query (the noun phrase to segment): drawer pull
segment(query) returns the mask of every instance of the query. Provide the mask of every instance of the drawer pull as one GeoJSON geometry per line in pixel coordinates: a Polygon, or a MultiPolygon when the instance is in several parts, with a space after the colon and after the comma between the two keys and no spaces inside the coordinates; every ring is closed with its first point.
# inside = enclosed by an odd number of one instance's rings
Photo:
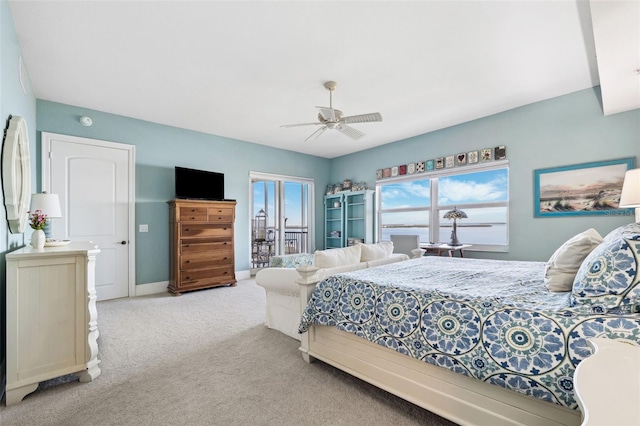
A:
{"type": "Polygon", "coordinates": [[[227,274],[229,272],[225,271],[224,274],[227,274]]]}
{"type": "Polygon", "coordinates": [[[188,280],[191,278],[188,276],[184,278],[187,280],[188,280]]]}
{"type": "Polygon", "coordinates": [[[195,220],[195,217],[192,216],[191,219],[194,220],[195,220]]]}
{"type": "Polygon", "coordinates": [[[197,210],[193,209],[190,211],[194,212],[197,210]]]}
{"type": "Polygon", "coordinates": [[[191,246],[188,244],[186,244],[185,247],[187,247],[187,248],[191,246]]]}
{"type": "Polygon", "coordinates": [[[189,231],[189,228],[185,228],[185,231],[189,231]]]}
{"type": "Polygon", "coordinates": [[[218,217],[218,220],[222,220],[222,217],[218,217]]]}
{"type": "Polygon", "coordinates": [[[190,260],[187,260],[186,263],[190,263],[190,260]]]}
{"type": "Polygon", "coordinates": [[[223,261],[224,260],[228,260],[228,257],[224,257],[223,261]]]}

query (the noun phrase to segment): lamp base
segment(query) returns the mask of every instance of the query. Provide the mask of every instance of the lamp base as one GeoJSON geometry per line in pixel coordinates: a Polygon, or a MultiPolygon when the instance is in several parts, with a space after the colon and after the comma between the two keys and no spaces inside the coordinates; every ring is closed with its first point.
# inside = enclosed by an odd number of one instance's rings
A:
{"type": "Polygon", "coordinates": [[[449,243],[450,246],[458,246],[463,244],[458,240],[456,231],[454,229],[451,233],[451,240],[449,243]]]}

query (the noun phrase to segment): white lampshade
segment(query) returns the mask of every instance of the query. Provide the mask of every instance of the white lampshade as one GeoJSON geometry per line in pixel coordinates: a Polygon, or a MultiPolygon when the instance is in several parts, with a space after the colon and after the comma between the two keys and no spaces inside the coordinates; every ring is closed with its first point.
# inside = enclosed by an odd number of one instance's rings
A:
{"type": "Polygon", "coordinates": [[[636,208],[640,207],[640,168],[638,169],[633,169],[626,172],[619,204],[619,208],[636,208]]]}
{"type": "Polygon", "coordinates": [[[44,214],[51,218],[57,218],[62,217],[62,214],[58,195],[54,194],[44,193],[40,193],[32,194],[31,199],[31,205],[30,210],[32,213],[39,210],[44,214]]]}

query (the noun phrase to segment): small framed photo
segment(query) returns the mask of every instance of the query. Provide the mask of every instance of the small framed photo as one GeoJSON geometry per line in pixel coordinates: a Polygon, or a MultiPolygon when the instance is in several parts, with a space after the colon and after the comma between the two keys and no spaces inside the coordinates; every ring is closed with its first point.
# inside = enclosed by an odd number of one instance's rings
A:
{"type": "Polygon", "coordinates": [[[444,157],[440,157],[435,159],[435,169],[440,169],[444,168],[445,162],[445,161],[444,157]]]}
{"type": "Polygon", "coordinates": [[[506,157],[506,147],[504,146],[499,146],[494,148],[494,159],[497,160],[505,159],[506,157]]]}
{"type": "Polygon", "coordinates": [[[482,161],[490,161],[492,158],[492,149],[490,148],[486,148],[481,150],[480,159],[482,161]]]}
{"type": "Polygon", "coordinates": [[[387,178],[391,177],[391,169],[389,168],[384,168],[383,171],[383,178],[387,178]]]}
{"type": "Polygon", "coordinates": [[[416,163],[409,163],[407,166],[407,174],[414,174],[416,171],[416,163]]]}
{"type": "Polygon", "coordinates": [[[453,155],[451,156],[447,156],[445,159],[445,167],[447,168],[454,167],[455,163],[454,157],[453,155]]]}
{"type": "MultiPolygon", "coordinates": [[[[427,161],[426,162],[426,166],[425,166],[427,171],[431,171],[434,170],[435,166],[435,160],[429,160],[427,161]]],[[[441,168],[443,167],[438,167],[441,168]]]]}
{"type": "Polygon", "coordinates": [[[377,169],[376,172],[376,179],[382,179],[383,177],[383,169],[377,169]]]}
{"type": "Polygon", "coordinates": [[[401,175],[406,175],[407,173],[407,165],[400,165],[398,168],[398,174],[401,175]]]}
{"type": "Polygon", "coordinates": [[[425,161],[420,161],[416,163],[416,171],[417,173],[421,173],[425,171],[425,161]]]}
{"type": "Polygon", "coordinates": [[[399,170],[398,166],[393,166],[391,169],[391,176],[393,177],[398,176],[399,170]]]}
{"type": "Polygon", "coordinates": [[[459,166],[467,164],[467,154],[465,153],[459,153],[461,154],[457,154],[455,158],[456,162],[456,165],[459,166]]]}
{"type": "Polygon", "coordinates": [[[478,153],[478,151],[472,151],[467,154],[467,160],[469,164],[477,163],[479,158],[478,153]]]}

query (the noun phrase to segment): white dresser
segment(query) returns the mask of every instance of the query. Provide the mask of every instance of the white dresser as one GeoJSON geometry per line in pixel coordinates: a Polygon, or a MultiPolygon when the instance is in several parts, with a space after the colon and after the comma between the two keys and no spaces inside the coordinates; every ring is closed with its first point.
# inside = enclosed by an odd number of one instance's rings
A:
{"type": "Polygon", "coordinates": [[[65,246],[34,249],[29,246],[10,253],[6,255],[7,287],[6,301],[7,305],[7,369],[6,406],[17,403],[36,389],[39,382],[72,373],[77,373],[81,382],[89,382],[100,375],[97,339],[98,335],[95,282],[95,266],[96,256],[100,251],[95,244],[88,242],[74,242],[65,246]]]}

